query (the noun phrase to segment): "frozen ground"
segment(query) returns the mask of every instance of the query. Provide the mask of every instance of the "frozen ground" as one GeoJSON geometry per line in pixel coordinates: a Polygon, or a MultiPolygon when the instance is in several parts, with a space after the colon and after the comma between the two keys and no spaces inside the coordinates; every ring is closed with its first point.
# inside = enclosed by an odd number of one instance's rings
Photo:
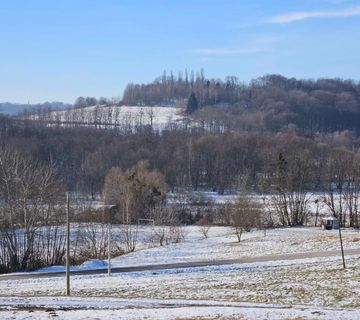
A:
{"type": "MultiPolygon", "coordinates": [[[[209,231],[208,238],[206,240],[201,232],[201,228],[197,226],[184,227],[185,242],[160,247],[157,243],[149,242],[153,230],[153,226],[141,226],[138,232],[138,240],[137,251],[112,259],[112,267],[121,267],[156,264],[202,261],[222,260],[271,255],[279,254],[330,251],[339,249],[339,236],[337,230],[325,231],[318,228],[283,228],[267,230],[265,236],[263,231],[253,231],[249,233],[243,233],[242,240],[239,244],[232,228],[226,227],[212,227],[209,231]]],[[[355,249],[360,248],[360,232],[352,229],[342,230],[345,249],[355,249]]],[[[76,269],[107,268],[107,261],[90,261],[81,266],[72,268],[76,269]]],[[[64,270],[64,266],[56,266],[44,269],[41,271],[60,271],[64,270]]],[[[115,226],[112,233],[120,233],[122,226],[115,226]]]]}
{"type": "MultiPolygon", "coordinates": [[[[287,228],[268,230],[265,237],[263,231],[255,231],[243,234],[243,241],[238,243],[235,235],[232,229],[227,227],[214,227],[210,229],[208,239],[204,239],[199,227],[187,227],[185,230],[185,242],[162,247],[151,248],[128,254],[114,259],[113,266],[132,266],[142,264],[170,263],[211,260],[230,259],[289,253],[335,250],[339,248],[339,238],[337,230],[329,231],[325,231],[318,228],[287,228]]],[[[345,249],[360,248],[360,232],[353,230],[343,230],[343,237],[345,249]]]]}
{"type": "Polygon", "coordinates": [[[266,319],[360,319],[359,257],[354,256],[347,259],[348,267],[344,272],[341,268],[341,262],[339,258],[314,259],[234,265],[194,268],[156,272],[151,271],[119,274],[110,277],[102,275],[90,276],[73,276],[72,281],[72,293],[74,298],[59,297],[64,293],[64,279],[60,278],[0,281],[0,317],[5,318],[12,316],[16,319],[28,317],[51,317],[57,314],[60,318],[77,319],[100,319],[104,318],[139,319],[239,319],[258,319],[258,317],[266,319]]]}
{"type": "MultiPolygon", "coordinates": [[[[44,319],[57,317],[61,319],[160,319],[166,320],[171,319],[276,319],[358,319],[360,313],[356,310],[348,310],[329,308],[322,308],[299,306],[287,306],[256,304],[206,301],[172,300],[161,302],[151,299],[136,300],[104,299],[93,298],[89,299],[79,298],[17,298],[17,299],[6,299],[7,306],[0,310],[0,316],[4,319],[44,319]]],[[[1,308],[4,304],[1,301],[1,308]]]]}
{"type": "MultiPolygon", "coordinates": [[[[0,281],[0,318],[29,319],[51,318],[57,316],[62,319],[239,319],[360,319],[360,256],[347,256],[347,269],[343,271],[340,257],[315,258],[289,261],[280,261],[239,264],[158,271],[150,271],[116,274],[112,276],[102,275],[73,276],[71,283],[73,298],[60,297],[64,294],[64,278],[29,279],[0,281]]],[[[187,242],[160,247],[146,249],[113,259],[114,266],[122,266],[219,259],[231,259],[248,256],[261,256],[271,254],[329,250],[338,248],[338,231],[323,231],[319,229],[303,228],[291,228],[270,230],[264,238],[263,232],[257,231],[245,234],[243,243],[237,243],[231,229],[219,227],[210,229],[209,238],[204,240],[197,226],[186,228],[187,242]]],[[[360,235],[357,231],[345,230],[343,234],[346,248],[360,248],[360,235]]],[[[148,226],[143,232],[151,232],[148,226]]]]}

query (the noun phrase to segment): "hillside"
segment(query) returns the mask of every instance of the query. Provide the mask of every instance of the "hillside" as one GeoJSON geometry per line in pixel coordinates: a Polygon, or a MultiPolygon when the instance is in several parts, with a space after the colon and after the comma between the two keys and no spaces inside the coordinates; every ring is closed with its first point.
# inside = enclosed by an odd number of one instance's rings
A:
{"type": "MultiPolygon", "coordinates": [[[[304,191],[323,191],[331,188],[331,179],[338,179],[334,167],[344,173],[344,180],[356,173],[360,144],[360,85],[354,81],[334,79],[299,80],[273,75],[259,78],[246,85],[233,78],[215,82],[199,77],[191,81],[165,79],[146,85],[132,85],[133,94],[129,93],[129,88],[125,91],[124,101],[109,105],[105,104],[81,107],[62,110],[38,109],[23,113],[20,117],[4,119],[0,129],[0,135],[7,145],[13,146],[37,160],[51,165],[68,190],[78,190],[93,197],[102,193],[106,176],[113,167],[129,170],[142,161],[148,162],[149,166],[162,172],[169,190],[211,190],[221,194],[235,192],[244,186],[258,192],[268,192],[272,190],[282,160],[287,168],[282,168],[290,178],[284,182],[304,191]],[[193,90],[199,106],[193,113],[186,112],[186,92],[179,89],[193,90]],[[131,97],[135,98],[131,102],[138,106],[123,105],[131,97]],[[170,108],[171,102],[179,106],[170,108]],[[300,186],[296,185],[297,181],[304,181],[300,186]]],[[[96,100],[88,97],[77,100],[90,104],[96,100]]]]}
{"type": "Polygon", "coordinates": [[[191,94],[195,94],[199,109],[194,114],[201,121],[216,122],[222,122],[226,129],[248,131],[262,131],[275,132],[293,128],[305,133],[326,133],[345,130],[360,132],[360,84],[354,80],[332,79],[301,79],[289,78],[279,75],[266,75],[246,83],[241,82],[237,77],[227,77],[223,80],[217,79],[207,79],[201,71],[196,77],[188,78],[169,76],[165,75],[148,84],[129,84],[125,90],[123,98],[124,103],[136,105],[142,102],[149,105],[160,104],[174,104],[184,105],[191,94]]]}
{"type": "Polygon", "coordinates": [[[94,126],[101,128],[108,127],[117,127],[122,128],[127,131],[131,131],[138,127],[149,126],[156,130],[161,130],[173,124],[179,123],[183,118],[183,108],[155,106],[120,106],[112,105],[108,106],[102,105],[67,109],[58,111],[40,110],[34,113],[28,112],[22,115],[21,118],[26,119],[38,120],[46,122],[51,122],[59,124],[87,125],[94,126]]]}
{"type": "Polygon", "coordinates": [[[55,112],[50,109],[58,109],[59,105],[46,103],[27,110],[22,116],[23,118],[77,124],[90,124],[98,127],[115,126],[122,128],[122,132],[149,125],[154,129],[161,130],[184,120],[185,110],[190,117],[186,117],[186,126],[201,127],[211,132],[237,131],[242,132],[264,132],[275,133],[293,130],[302,135],[328,134],[346,131],[359,135],[360,131],[360,84],[354,80],[332,79],[301,79],[289,78],[279,75],[266,75],[246,83],[241,82],[238,78],[229,76],[224,79],[207,79],[201,71],[195,76],[186,78],[165,75],[148,84],[129,84],[124,92],[122,101],[112,99],[88,97],[77,97],[73,108],[55,112]],[[190,109],[186,107],[191,95],[193,105],[190,109]]]}

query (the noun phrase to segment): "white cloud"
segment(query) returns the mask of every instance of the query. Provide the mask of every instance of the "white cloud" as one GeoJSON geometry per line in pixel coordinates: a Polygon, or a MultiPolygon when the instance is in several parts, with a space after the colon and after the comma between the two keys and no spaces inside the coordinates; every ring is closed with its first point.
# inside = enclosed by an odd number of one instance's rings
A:
{"type": "Polygon", "coordinates": [[[295,12],[271,17],[264,22],[274,24],[285,24],[303,20],[313,18],[326,18],[345,17],[360,16],[360,7],[353,7],[339,10],[325,11],[313,11],[295,12]]]}

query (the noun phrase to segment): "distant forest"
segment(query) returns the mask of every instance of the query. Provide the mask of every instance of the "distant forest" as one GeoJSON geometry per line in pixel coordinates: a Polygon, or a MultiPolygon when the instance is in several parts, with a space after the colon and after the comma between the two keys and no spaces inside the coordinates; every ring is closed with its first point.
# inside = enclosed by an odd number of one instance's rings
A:
{"type": "MultiPolygon", "coordinates": [[[[205,78],[202,72],[181,75],[177,77],[164,75],[152,83],[143,85],[129,84],[126,89],[122,101],[117,101],[117,105],[166,105],[183,106],[184,117],[181,125],[169,126],[160,132],[145,122],[129,130],[111,125],[107,122],[83,125],[69,117],[66,124],[41,122],[41,118],[0,116],[0,147],[15,149],[42,164],[51,166],[66,190],[75,190],[94,196],[102,194],[105,177],[112,167],[118,167],[125,171],[133,167],[141,161],[147,161],[151,169],[157,169],[164,175],[168,189],[173,191],[181,189],[195,190],[204,189],[223,193],[236,191],[245,186],[252,191],[273,192],[280,165],[283,171],[281,181],[286,184],[287,190],[327,190],[340,175],[342,179],[360,177],[359,155],[360,141],[360,84],[353,81],[336,79],[302,80],[290,79],[277,75],[267,75],[244,85],[234,77],[229,77],[222,81],[205,78]],[[301,181],[301,186],[290,185],[301,181]],[[189,101],[193,105],[189,111],[189,101]]],[[[94,104],[100,104],[96,98],[80,98],[76,100],[84,105],[74,104],[74,110],[94,104]]],[[[114,101],[103,99],[101,105],[114,105],[114,101]]]]}
{"type": "Polygon", "coordinates": [[[198,105],[198,109],[194,115],[195,119],[222,122],[227,129],[248,131],[273,132],[282,131],[291,128],[299,130],[305,133],[326,133],[347,130],[360,132],[360,83],[350,80],[334,79],[300,80],[293,78],[287,78],[280,75],[267,75],[256,79],[247,84],[241,82],[235,77],[226,77],[225,80],[205,78],[203,71],[196,73],[181,73],[176,77],[172,74],[160,77],[150,84],[128,84],[123,95],[123,104],[132,105],[186,105],[191,94],[195,95],[198,105]]]}
{"type": "Polygon", "coordinates": [[[0,113],[11,115],[17,115],[17,114],[25,111],[26,110],[36,109],[47,110],[52,109],[50,110],[63,109],[71,107],[71,104],[67,104],[62,102],[46,102],[39,104],[24,104],[14,103],[4,102],[0,102],[0,113]]]}

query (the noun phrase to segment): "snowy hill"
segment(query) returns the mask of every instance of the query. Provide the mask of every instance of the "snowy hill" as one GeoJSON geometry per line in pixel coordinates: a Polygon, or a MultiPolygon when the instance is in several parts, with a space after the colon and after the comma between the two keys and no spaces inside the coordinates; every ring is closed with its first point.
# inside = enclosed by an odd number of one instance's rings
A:
{"type": "Polygon", "coordinates": [[[132,130],[137,127],[150,125],[155,129],[160,131],[173,124],[180,124],[184,118],[183,113],[184,109],[182,108],[155,106],[109,106],[99,105],[89,107],[73,109],[67,109],[59,111],[43,112],[44,113],[26,115],[25,117],[35,120],[39,120],[67,124],[79,124],[94,125],[99,127],[106,126],[113,126],[120,127],[126,130],[132,130]]]}

